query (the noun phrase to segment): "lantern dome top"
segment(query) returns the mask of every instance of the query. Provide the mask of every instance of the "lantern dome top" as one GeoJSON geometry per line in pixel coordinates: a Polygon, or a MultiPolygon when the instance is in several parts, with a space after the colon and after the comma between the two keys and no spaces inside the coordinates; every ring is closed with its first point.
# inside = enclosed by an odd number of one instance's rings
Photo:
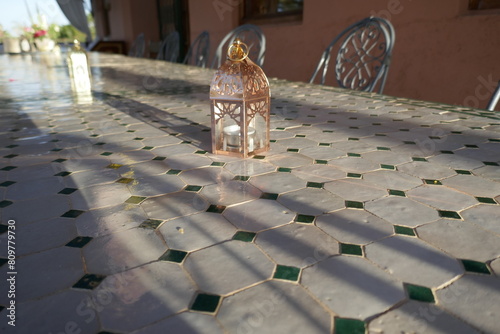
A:
{"type": "Polygon", "coordinates": [[[262,69],[248,58],[248,47],[237,38],[228,49],[227,55],[227,59],[215,73],[210,86],[210,99],[240,100],[249,100],[265,96],[269,96],[270,93],[268,80],[262,69]]]}

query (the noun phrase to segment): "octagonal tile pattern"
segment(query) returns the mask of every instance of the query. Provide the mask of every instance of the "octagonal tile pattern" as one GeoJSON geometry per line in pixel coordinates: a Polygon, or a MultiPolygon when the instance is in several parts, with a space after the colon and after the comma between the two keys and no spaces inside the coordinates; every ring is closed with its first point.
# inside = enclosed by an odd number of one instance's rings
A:
{"type": "MultiPolygon", "coordinates": [[[[16,263],[8,262],[8,247],[0,247],[0,273],[16,272],[16,297],[19,332],[143,333],[177,332],[246,333],[316,332],[321,333],[389,333],[406,332],[469,333],[497,331],[500,266],[500,231],[497,224],[500,205],[499,173],[500,121],[497,114],[480,110],[287,81],[271,78],[271,151],[245,159],[210,153],[210,107],[207,93],[213,70],[120,56],[90,53],[94,94],[83,101],[71,92],[64,65],[50,54],[33,56],[28,63],[25,57],[0,56],[0,79],[19,78],[1,92],[0,147],[0,245],[6,245],[15,231],[16,263]]],[[[6,320],[9,302],[7,294],[0,296],[0,316],[6,320]]],[[[0,323],[0,332],[13,332],[5,321],[0,323]]]]}

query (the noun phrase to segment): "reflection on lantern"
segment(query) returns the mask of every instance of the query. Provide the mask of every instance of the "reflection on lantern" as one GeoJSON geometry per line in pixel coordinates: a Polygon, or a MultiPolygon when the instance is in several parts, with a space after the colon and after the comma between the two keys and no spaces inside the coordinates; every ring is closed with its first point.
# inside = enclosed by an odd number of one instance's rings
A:
{"type": "Polygon", "coordinates": [[[244,158],[267,151],[269,146],[270,96],[269,83],[262,69],[248,58],[248,47],[237,38],[228,49],[228,57],[226,61],[217,71],[212,80],[210,90],[212,129],[212,153],[239,156],[244,158]]]}
{"type": "Polygon", "coordinates": [[[77,94],[90,94],[91,89],[90,74],[88,61],[86,52],[82,49],[79,42],[76,39],[74,42],[74,46],[71,51],[68,55],[67,61],[71,80],[72,90],[77,94]]]}

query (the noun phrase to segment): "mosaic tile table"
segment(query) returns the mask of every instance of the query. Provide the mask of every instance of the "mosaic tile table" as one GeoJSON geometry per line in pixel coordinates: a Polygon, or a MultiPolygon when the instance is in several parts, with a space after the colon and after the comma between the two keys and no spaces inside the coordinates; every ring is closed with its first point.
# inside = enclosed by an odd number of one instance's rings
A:
{"type": "Polygon", "coordinates": [[[5,333],[472,333],[500,333],[500,117],[495,113],[272,79],[272,149],[268,154],[244,160],[210,154],[208,87],[213,72],[175,64],[108,55],[92,54],[93,92],[91,100],[72,95],[66,69],[60,57],[42,54],[31,56],[0,56],[0,133],[1,281],[7,277],[7,220],[16,221],[16,328],[7,325],[8,301],[5,282],[0,295],[0,332],[5,333]]]}

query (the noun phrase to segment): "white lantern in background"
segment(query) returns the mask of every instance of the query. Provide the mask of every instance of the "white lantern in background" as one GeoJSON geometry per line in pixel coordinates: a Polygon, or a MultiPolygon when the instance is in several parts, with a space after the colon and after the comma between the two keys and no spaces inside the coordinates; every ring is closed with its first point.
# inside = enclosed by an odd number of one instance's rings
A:
{"type": "Polygon", "coordinates": [[[239,156],[245,158],[269,150],[270,112],[270,92],[268,80],[262,69],[248,58],[248,47],[237,38],[228,49],[226,62],[218,69],[212,80],[210,88],[212,131],[212,153],[239,156]]]}
{"type": "Polygon", "coordinates": [[[77,93],[90,93],[91,89],[90,73],[87,55],[85,51],[81,47],[79,42],[75,39],[74,45],[71,51],[69,52],[67,62],[68,64],[71,81],[73,91],[77,93]]]}

